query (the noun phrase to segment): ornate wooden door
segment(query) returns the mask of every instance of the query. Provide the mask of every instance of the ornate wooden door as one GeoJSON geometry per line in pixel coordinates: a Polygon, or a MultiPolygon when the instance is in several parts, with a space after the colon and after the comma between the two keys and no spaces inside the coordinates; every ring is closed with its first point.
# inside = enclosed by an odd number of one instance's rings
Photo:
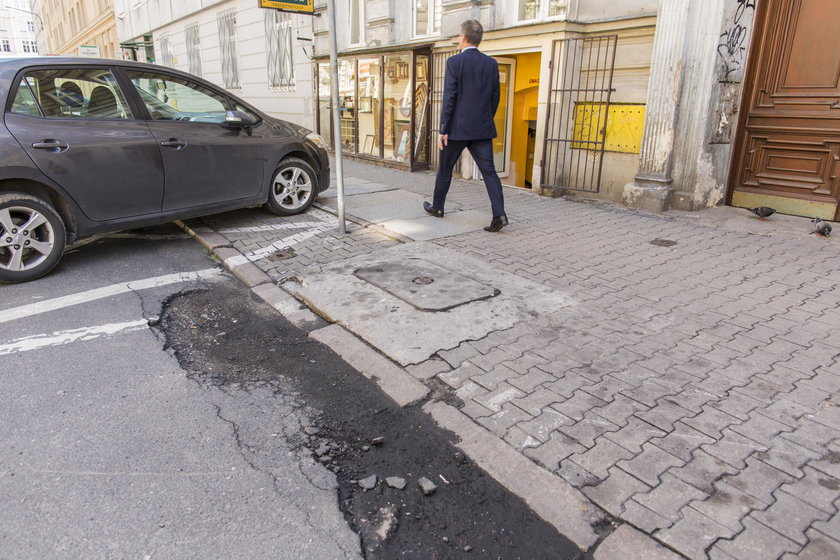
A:
{"type": "Polygon", "coordinates": [[[780,212],[835,220],[840,218],[840,51],[840,35],[837,24],[840,19],[840,0],[766,0],[759,3],[741,112],[730,177],[730,201],[732,205],[748,207],[763,205],[774,207],[780,212]]]}

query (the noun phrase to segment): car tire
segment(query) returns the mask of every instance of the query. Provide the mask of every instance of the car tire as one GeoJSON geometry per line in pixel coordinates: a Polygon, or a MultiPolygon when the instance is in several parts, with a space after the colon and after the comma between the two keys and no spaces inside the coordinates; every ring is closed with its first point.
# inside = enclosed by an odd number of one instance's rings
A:
{"type": "Polygon", "coordinates": [[[51,271],[58,263],[62,256],[66,243],[66,229],[63,220],[50,204],[39,198],[23,193],[8,193],[0,195],[0,283],[17,283],[30,281],[39,278],[51,271]]]}
{"type": "Polygon", "coordinates": [[[266,205],[271,212],[283,216],[287,216],[299,214],[307,210],[312,204],[317,196],[318,190],[318,178],[312,166],[302,159],[290,157],[280,162],[272,177],[268,201],[266,205]]]}

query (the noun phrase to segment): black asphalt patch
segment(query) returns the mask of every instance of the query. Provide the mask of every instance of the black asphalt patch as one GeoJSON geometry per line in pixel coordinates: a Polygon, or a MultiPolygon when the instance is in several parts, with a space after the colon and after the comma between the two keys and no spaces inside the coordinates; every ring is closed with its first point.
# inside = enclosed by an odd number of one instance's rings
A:
{"type": "Polygon", "coordinates": [[[569,559],[582,557],[576,546],[539,518],[526,505],[495,482],[451,444],[457,437],[439,427],[418,408],[401,409],[373,384],[333,352],[244,292],[219,285],[211,290],[181,294],[166,304],[160,325],[183,368],[198,382],[224,386],[226,390],[246,390],[256,385],[268,385],[281,394],[293,393],[315,411],[316,424],[300,436],[317,460],[336,473],[339,483],[339,504],[352,528],[362,536],[364,556],[369,559],[413,559],[422,560],[468,558],[516,560],[569,559]],[[404,489],[390,487],[385,480],[390,477],[405,479],[404,489]],[[427,496],[419,484],[423,477],[437,487],[427,496]]]}

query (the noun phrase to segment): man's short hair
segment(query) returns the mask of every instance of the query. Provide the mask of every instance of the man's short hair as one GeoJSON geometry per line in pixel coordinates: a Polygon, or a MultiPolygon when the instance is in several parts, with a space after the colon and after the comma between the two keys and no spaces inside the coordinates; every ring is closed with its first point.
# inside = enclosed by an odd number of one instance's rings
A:
{"type": "Polygon", "coordinates": [[[464,21],[461,25],[461,33],[469,44],[477,46],[480,44],[483,36],[483,26],[476,20],[471,19],[464,21]]]}

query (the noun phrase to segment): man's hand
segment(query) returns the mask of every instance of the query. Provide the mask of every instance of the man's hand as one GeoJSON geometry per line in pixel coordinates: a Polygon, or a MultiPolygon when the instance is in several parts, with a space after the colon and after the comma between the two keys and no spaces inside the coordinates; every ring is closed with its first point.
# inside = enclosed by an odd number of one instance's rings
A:
{"type": "Polygon", "coordinates": [[[443,150],[445,145],[446,147],[448,144],[448,134],[439,134],[438,137],[438,146],[439,150],[443,150]]]}

